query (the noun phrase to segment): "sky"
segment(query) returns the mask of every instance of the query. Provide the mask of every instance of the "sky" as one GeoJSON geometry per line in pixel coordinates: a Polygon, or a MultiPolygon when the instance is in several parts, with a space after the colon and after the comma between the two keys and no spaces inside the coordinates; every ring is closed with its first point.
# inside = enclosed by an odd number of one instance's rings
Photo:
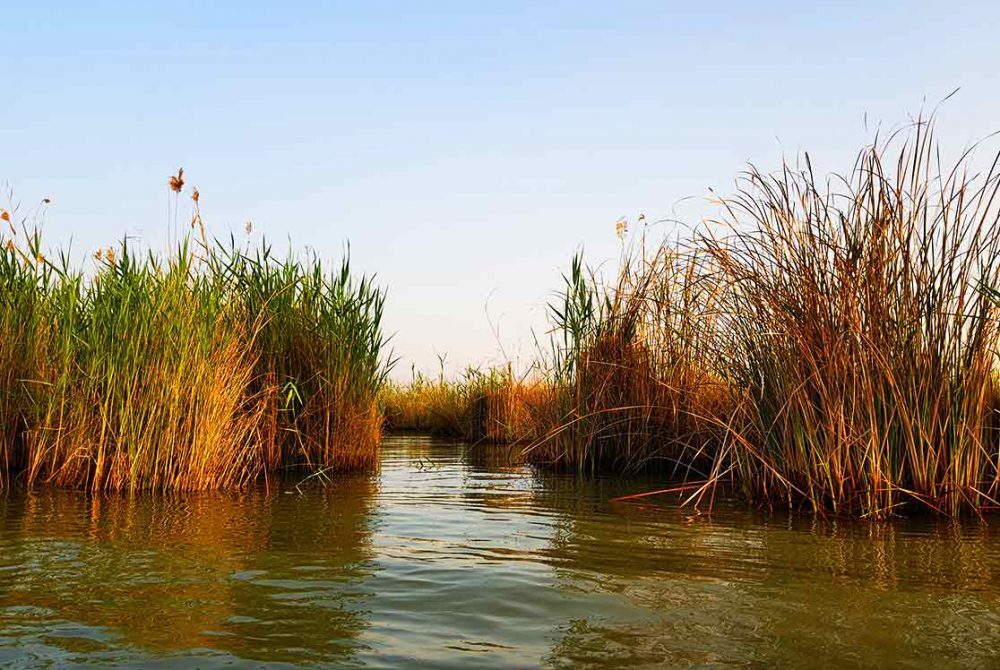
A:
{"type": "Polygon", "coordinates": [[[673,235],[711,214],[706,195],[728,193],[749,161],[767,171],[807,150],[819,170],[844,172],[877,127],[896,127],[961,88],[938,109],[939,140],[960,148],[1000,129],[1000,3],[862,2],[484,2],[45,2],[0,4],[0,180],[26,213],[50,197],[41,222],[48,247],[70,247],[82,257],[127,235],[156,250],[168,243],[167,177],[183,165],[187,182],[200,190],[202,215],[212,235],[245,237],[245,223],[252,222],[251,242],[266,236],[278,248],[308,249],[336,261],[348,244],[356,270],[376,275],[387,291],[386,324],[398,362],[394,376],[408,379],[412,368],[436,374],[441,357],[450,375],[467,365],[526,364],[547,328],[546,311],[573,253],[581,247],[592,264],[613,263],[621,251],[614,224],[622,217],[659,221],[647,235],[673,235]]]}

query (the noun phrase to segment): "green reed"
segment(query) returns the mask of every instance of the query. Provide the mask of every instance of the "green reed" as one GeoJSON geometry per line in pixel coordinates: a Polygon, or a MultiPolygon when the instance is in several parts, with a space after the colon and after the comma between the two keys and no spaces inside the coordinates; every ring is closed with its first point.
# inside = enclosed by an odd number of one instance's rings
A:
{"type": "Polygon", "coordinates": [[[0,433],[5,479],[98,489],[183,489],[240,486],[283,468],[298,466],[323,470],[365,467],[375,461],[382,421],[375,400],[389,368],[381,327],[384,293],[368,277],[354,278],[346,257],[336,272],[327,272],[319,259],[274,258],[266,246],[255,252],[185,240],[166,256],[137,252],[126,243],[98,253],[94,271],[75,270],[63,254],[56,263],[43,257],[38,234],[12,228],[0,253],[0,370],[0,433]]]}

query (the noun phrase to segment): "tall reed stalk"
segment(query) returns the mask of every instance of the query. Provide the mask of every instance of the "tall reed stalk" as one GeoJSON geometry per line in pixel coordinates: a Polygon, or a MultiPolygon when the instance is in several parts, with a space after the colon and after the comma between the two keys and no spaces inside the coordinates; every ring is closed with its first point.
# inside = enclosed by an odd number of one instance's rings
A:
{"type": "Polygon", "coordinates": [[[787,166],[775,176],[749,171],[738,194],[725,200],[724,235],[704,237],[703,244],[719,268],[724,304],[718,336],[726,353],[727,372],[743,398],[729,425],[727,447],[717,458],[716,474],[729,471],[750,497],[802,499],[815,509],[880,517],[914,502],[950,515],[996,505],[998,477],[997,374],[998,307],[983,288],[996,286],[1000,275],[1000,230],[997,194],[1000,183],[996,159],[983,173],[971,172],[968,151],[952,166],[942,164],[930,123],[920,120],[909,134],[899,133],[862,151],[850,175],[825,181],[816,177],[807,156],[803,170],[787,166]]]}
{"type": "Polygon", "coordinates": [[[346,258],[336,272],[328,273],[318,260],[275,259],[266,245],[256,252],[184,240],[167,257],[138,253],[127,244],[99,252],[93,273],[74,269],[64,254],[56,263],[43,257],[39,235],[11,226],[0,248],[0,473],[5,481],[81,487],[100,490],[235,488],[286,468],[326,471],[367,467],[376,461],[381,422],[376,399],[389,369],[381,327],[384,293],[368,278],[354,279],[346,258]]]}
{"type": "Polygon", "coordinates": [[[728,386],[712,372],[708,339],[715,321],[714,287],[700,276],[700,257],[692,251],[665,244],[649,252],[643,243],[638,249],[625,249],[615,282],[607,287],[585,268],[580,254],[573,258],[560,303],[550,307],[557,335],[550,358],[558,392],[548,412],[549,431],[525,452],[530,461],[560,469],[625,471],[651,467],[667,467],[682,473],[702,472],[707,469],[718,436],[718,420],[729,403],[728,386]]]}
{"type": "Polygon", "coordinates": [[[801,169],[786,164],[777,174],[746,173],[735,196],[720,200],[723,217],[683,246],[665,242],[652,252],[625,254],[616,282],[605,288],[575,258],[561,302],[553,311],[557,335],[552,361],[558,425],[524,452],[531,461],[552,467],[623,470],[666,462],[685,480],[679,486],[701,502],[720,485],[734,485],[752,500],[881,518],[908,508],[924,508],[951,515],[1000,507],[1000,389],[997,372],[1000,266],[1000,174],[997,159],[976,172],[973,151],[964,152],[953,165],[943,163],[927,119],[863,149],[848,176],[817,177],[807,155],[801,169]]]}

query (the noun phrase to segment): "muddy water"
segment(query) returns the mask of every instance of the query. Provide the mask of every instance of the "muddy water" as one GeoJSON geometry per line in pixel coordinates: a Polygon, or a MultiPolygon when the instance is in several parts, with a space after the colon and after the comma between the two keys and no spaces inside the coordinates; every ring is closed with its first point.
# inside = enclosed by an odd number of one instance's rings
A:
{"type": "Polygon", "coordinates": [[[655,479],[605,480],[544,475],[508,463],[502,453],[421,438],[393,438],[386,441],[379,473],[336,478],[330,485],[233,494],[99,498],[66,491],[8,495],[0,500],[0,667],[358,667],[413,668],[540,667],[567,668],[658,667],[1000,667],[1000,524],[899,521],[883,525],[822,521],[806,516],[766,515],[724,502],[710,515],[697,515],[669,500],[611,504],[616,495],[657,487],[655,479]]]}

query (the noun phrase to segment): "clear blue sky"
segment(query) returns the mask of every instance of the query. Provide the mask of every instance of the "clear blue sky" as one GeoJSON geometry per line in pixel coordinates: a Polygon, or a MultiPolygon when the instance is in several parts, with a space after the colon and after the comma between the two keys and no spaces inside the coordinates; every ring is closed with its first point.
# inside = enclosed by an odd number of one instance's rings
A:
{"type": "Polygon", "coordinates": [[[180,165],[202,194],[203,214],[213,234],[241,233],[247,220],[280,246],[311,247],[334,258],[349,239],[357,267],[377,274],[389,289],[388,322],[405,377],[411,364],[433,371],[437,353],[447,353],[451,367],[500,360],[495,326],[508,357],[526,359],[532,352],[531,329],[544,330],[544,308],[573,249],[583,245],[593,261],[616,257],[614,223],[621,216],[677,216],[697,223],[708,187],[725,193],[748,159],[767,169],[806,148],[824,169],[844,169],[877,122],[892,126],[961,86],[940,113],[941,140],[960,146],[1000,128],[1000,2],[577,2],[542,3],[213,2],[209,3],[35,2],[4,5],[0,35],[0,175],[27,209],[43,197],[53,198],[44,223],[48,244],[88,253],[129,233],[158,248],[166,240],[166,177],[180,165]]]}

